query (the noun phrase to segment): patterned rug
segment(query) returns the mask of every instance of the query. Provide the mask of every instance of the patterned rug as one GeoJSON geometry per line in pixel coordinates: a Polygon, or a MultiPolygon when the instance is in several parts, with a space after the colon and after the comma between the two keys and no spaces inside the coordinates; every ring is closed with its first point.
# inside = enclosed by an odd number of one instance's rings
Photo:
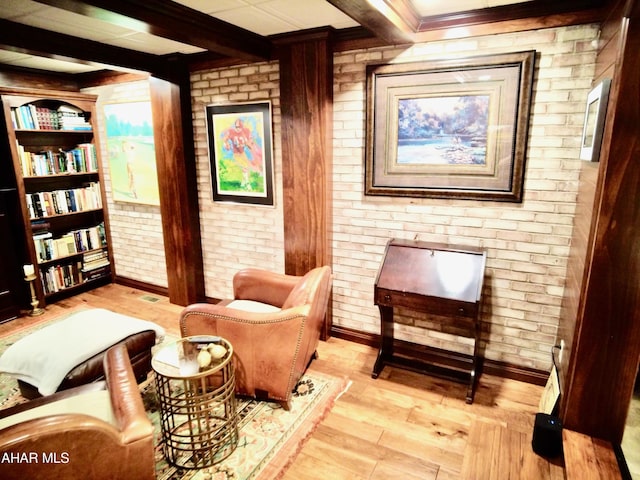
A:
{"type": "MultiPolygon", "coordinates": [[[[195,470],[174,467],[165,460],[159,440],[160,434],[158,404],[153,381],[147,381],[140,387],[147,413],[155,428],[156,452],[156,472],[158,480],[259,480],[276,479],[282,476],[314,429],[331,409],[336,399],[348,386],[347,381],[309,370],[295,387],[290,411],[285,411],[279,404],[239,398],[237,404],[239,435],[238,445],[232,454],[223,461],[211,467],[195,470]]],[[[0,374],[0,409],[26,401],[21,397],[16,381],[6,374],[0,374]]],[[[52,319],[0,339],[0,354],[10,345],[22,337],[59,319],[52,319]]],[[[165,343],[174,340],[169,336],[164,339],[165,343]]]]}

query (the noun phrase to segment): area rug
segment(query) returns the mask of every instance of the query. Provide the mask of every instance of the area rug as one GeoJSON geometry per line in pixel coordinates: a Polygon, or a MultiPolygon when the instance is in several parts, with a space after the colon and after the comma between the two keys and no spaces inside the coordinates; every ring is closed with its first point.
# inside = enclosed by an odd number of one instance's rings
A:
{"type": "MultiPolygon", "coordinates": [[[[156,452],[156,472],[158,480],[268,480],[280,478],[293,461],[305,442],[332,407],[335,401],[348,385],[346,380],[311,371],[307,371],[295,388],[289,411],[284,410],[279,404],[240,398],[237,403],[239,434],[238,446],[230,456],[218,464],[203,469],[191,470],[175,467],[165,460],[159,440],[160,435],[158,404],[153,381],[147,381],[141,387],[147,413],[155,428],[156,452]]],[[[6,374],[0,374],[0,409],[26,401],[21,396],[16,381],[6,374]]],[[[0,339],[0,354],[18,339],[63,317],[58,317],[4,337],[0,339]]],[[[163,343],[171,342],[175,339],[167,335],[163,343]]]]}

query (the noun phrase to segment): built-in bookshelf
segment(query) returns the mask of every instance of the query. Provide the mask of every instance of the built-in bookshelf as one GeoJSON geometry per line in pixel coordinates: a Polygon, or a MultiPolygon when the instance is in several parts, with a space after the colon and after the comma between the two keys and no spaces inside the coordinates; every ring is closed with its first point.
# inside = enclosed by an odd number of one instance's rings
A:
{"type": "Polygon", "coordinates": [[[34,287],[41,306],[67,295],[113,281],[113,274],[108,219],[101,167],[99,141],[94,125],[96,117],[95,96],[74,92],[0,89],[4,117],[6,141],[10,149],[24,226],[27,257],[21,260],[24,265],[33,265],[36,276],[34,287]]]}

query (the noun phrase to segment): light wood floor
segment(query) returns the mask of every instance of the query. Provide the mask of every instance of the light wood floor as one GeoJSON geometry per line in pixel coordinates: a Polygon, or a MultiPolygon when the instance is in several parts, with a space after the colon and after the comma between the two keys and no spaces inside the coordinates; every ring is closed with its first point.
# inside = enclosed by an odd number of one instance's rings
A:
{"type": "MultiPolygon", "coordinates": [[[[306,443],[285,475],[284,480],[397,479],[409,480],[446,479],[524,479],[528,480],[565,479],[561,460],[551,463],[533,453],[531,446],[533,422],[543,387],[481,374],[474,404],[465,404],[465,386],[460,384],[386,366],[378,380],[370,377],[377,350],[373,348],[334,338],[319,345],[319,359],[312,362],[310,369],[350,378],[351,385],[306,443]]],[[[45,316],[52,317],[80,306],[103,308],[157,322],[170,333],[178,335],[178,316],[182,307],[170,304],[166,298],[127,287],[113,284],[47,306],[45,316]]],[[[43,318],[23,317],[0,326],[0,337],[43,318]]]]}

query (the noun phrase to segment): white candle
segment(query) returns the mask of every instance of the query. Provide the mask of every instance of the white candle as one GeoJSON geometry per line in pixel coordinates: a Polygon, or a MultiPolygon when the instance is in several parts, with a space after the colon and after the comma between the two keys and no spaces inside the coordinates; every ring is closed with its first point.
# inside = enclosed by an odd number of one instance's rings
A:
{"type": "Polygon", "coordinates": [[[28,265],[24,265],[23,268],[25,277],[27,277],[35,274],[34,266],[30,264],[28,265]]]}

